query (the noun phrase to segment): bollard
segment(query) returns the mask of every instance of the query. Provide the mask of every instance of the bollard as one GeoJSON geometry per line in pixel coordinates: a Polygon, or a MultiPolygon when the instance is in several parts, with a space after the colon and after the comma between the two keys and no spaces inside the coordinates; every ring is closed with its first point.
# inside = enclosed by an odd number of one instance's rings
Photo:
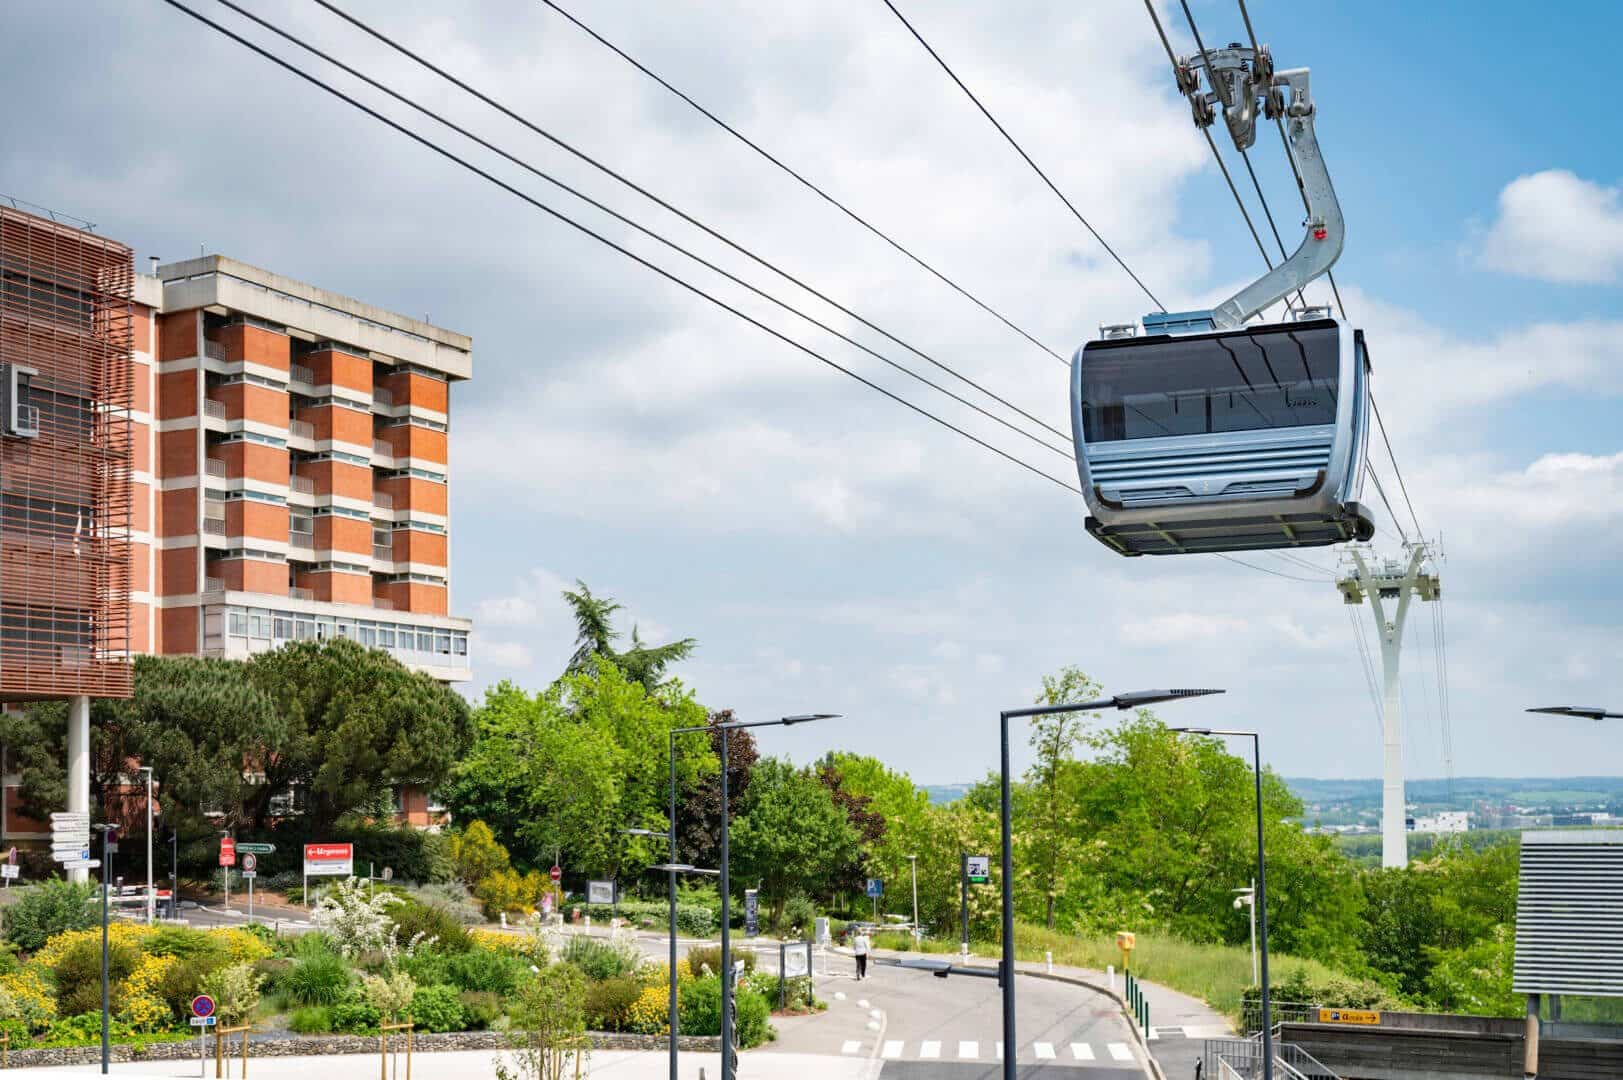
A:
{"type": "Polygon", "coordinates": [[[500,925],[503,929],[507,929],[508,925],[507,920],[507,915],[505,911],[500,913],[500,925]]]}
{"type": "Polygon", "coordinates": [[[1046,970],[1048,974],[1053,974],[1053,958],[1052,951],[1046,951],[1045,954],[1046,970]]]}
{"type": "Polygon", "coordinates": [[[1110,992],[1115,994],[1115,970],[1113,965],[1107,965],[1107,985],[1110,992]]]}

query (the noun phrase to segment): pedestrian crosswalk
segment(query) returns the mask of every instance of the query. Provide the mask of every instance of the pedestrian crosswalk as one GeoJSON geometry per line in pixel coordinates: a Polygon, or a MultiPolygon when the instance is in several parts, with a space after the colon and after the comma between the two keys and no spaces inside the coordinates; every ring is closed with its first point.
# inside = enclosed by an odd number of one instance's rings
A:
{"type": "MultiPolygon", "coordinates": [[[[1003,1043],[986,1044],[973,1040],[961,1040],[954,1043],[935,1040],[925,1040],[915,1043],[891,1039],[878,1044],[850,1039],[841,1044],[841,1054],[846,1056],[873,1055],[885,1060],[952,1060],[971,1061],[1003,1058],[1003,1043]]],[[[1044,1041],[1036,1041],[1022,1048],[1019,1058],[1043,1061],[1062,1061],[1091,1062],[1102,1060],[1129,1062],[1136,1060],[1133,1048],[1125,1042],[1105,1042],[1096,1050],[1092,1044],[1081,1042],[1060,1044],[1044,1041]]]]}

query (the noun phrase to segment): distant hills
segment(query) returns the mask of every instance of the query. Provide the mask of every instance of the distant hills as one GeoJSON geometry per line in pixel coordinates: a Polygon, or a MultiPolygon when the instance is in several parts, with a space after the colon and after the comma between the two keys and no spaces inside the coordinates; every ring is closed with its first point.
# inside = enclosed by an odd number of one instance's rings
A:
{"type": "MultiPolygon", "coordinates": [[[[1530,807],[1623,807],[1623,777],[1472,777],[1408,779],[1407,788],[1409,802],[1435,808],[1471,809],[1482,802],[1530,807]]],[[[1381,780],[1377,778],[1348,780],[1287,777],[1285,782],[1306,805],[1379,808],[1381,798],[1381,780]]],[[[964,797],[974,785],[969,783],[923,785],[932,804],[945,805],[964,797]]]]}

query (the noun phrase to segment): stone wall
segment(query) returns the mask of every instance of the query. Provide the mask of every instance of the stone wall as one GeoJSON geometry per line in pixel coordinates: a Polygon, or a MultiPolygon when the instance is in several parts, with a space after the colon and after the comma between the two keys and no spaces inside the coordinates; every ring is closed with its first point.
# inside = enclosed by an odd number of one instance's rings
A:
{"type": "MultiPolygon", "coordinates": [[[[258,1035],[250,1037],[249,1058],[307,1056],[380,1053],[380,1037],[351,1035],[298,1036],[258,1035]]],[[[417,1051],[501,1051],[508,1046],[506,1033],[487,1031],[414,1034],[413,1049],[417,1051]]],[[[100,1046],[46,1049],[21,1049],[9,1051],[7,1063],[11,1068],[99,1064],[100,1046]]],[[[140,1060],[195,1060],[199,1054],[196,1039],[185,1041],[111,1045],[110,1060],[117,1063],[140,1060]]],[[[664,1050],[668,1044],[666,1036],[592,1032],[590,1036],[594,1049],[617,1050],[664,1050]]],[[[685,1051],[718,1052],[720,1037],[679,1036],[679,1048],[685,1051]]],[[[240,1036],[227,1038],[224,1054],[240,1056],[240,1036]]],[[[215,1051],[213,1037],[207,1037],[207,1056],[212,1058],[215,1051]]],[[[391,1035],[391,1048],[404,1043],[402,1035],[391,1035]]]]}

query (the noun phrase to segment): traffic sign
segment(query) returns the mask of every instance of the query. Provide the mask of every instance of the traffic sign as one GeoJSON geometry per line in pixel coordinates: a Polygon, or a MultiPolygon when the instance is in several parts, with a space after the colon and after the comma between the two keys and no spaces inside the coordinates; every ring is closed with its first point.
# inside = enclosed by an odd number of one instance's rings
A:
{"type": "Polygon", "coordinates": [[[11,846],[8,852],[6,862],[10,865],[17,865],[18,861],[18,850],[16,846],[11,846]]]}
{"type": "Polygon", "coordinates": [[[259,842],[239,842],[235,845],[237,851],[244,854],[265,855],[273,854],[276,849],[274,844],[259,842]]]}
{"type": "Polygon", "coordinates": [[[90,823],[90,816],[88,812],[52,812],[50,816],[51,824],[56,825],[67,825],[82,824],[87,830],[90,823]]]}
{"type": "Polygon", "coordinates": [[[208,1016],[194,1016],[188,1019],[190,1026],[202,1028],[216,1026],[216,1016],[210,1015],[208,1016]]]}
{"type": "Polygon", "coordinates": [[[257,857],[252,853],[245,853],[242,857],[241,863],[242,873],[246,876],[255,872],[257,865],[257,857]]]}
{"type": "Polygon", "coordinates": [[[553,884],[557,884],[561,881],[562,871],[560,865],[554,864],[550,869],[549,873],[550,879],[553,884]]]}
{"type": "Polygon", "coordinates": [[[253,870],[242,870],[240,876],[245,880],[251,881],[255,879],[257,875],[257,872],[253,870]]]}
{"type": "Polygon", "coordinates": [[[384,866],[381,876],[381,879],[386,882],[392,881],[393,875],[392,867],[384,866]]]}
{"type": "Polygon", "coordinates": [[[233,838],[228,836],[220,838],[219,865],[223,867],[233,867],[236,863],[236,855],[235,842],[233,838]]]}
{"type": "Polygon", "coordinates": [[[883,896],[883,883],[881,879],[873,878],[866,879],[866,896],[870,898],[878,898],[883,896]]]}
{"type": "Polygon", "coordinates": [[[304,845],[304,875],[309,876],[337,876],[348,877],[353,876],[353,845],[348,843],[313,843],[304,845]]]}
{"type": "Polygon", "coordinates": [[[215,1009],[215,1000],[208,994],[199,994],[193,998],[190,1004],[192,1013],[196,1017],[204,1018],[213,1016],[215,1009]]]}
{"type": "Polygon", "coordinates": [[[966,867],[966,876],[969,883],[974,884],[987,884],[990,876],[990,856],[967,856],[966,867]]]}
{"type": "Polygon", "coordinates": [[[9,863],[0,864],[0,879],[13,880],[20,878],[20,867],[16,863],[9,863]]]}

